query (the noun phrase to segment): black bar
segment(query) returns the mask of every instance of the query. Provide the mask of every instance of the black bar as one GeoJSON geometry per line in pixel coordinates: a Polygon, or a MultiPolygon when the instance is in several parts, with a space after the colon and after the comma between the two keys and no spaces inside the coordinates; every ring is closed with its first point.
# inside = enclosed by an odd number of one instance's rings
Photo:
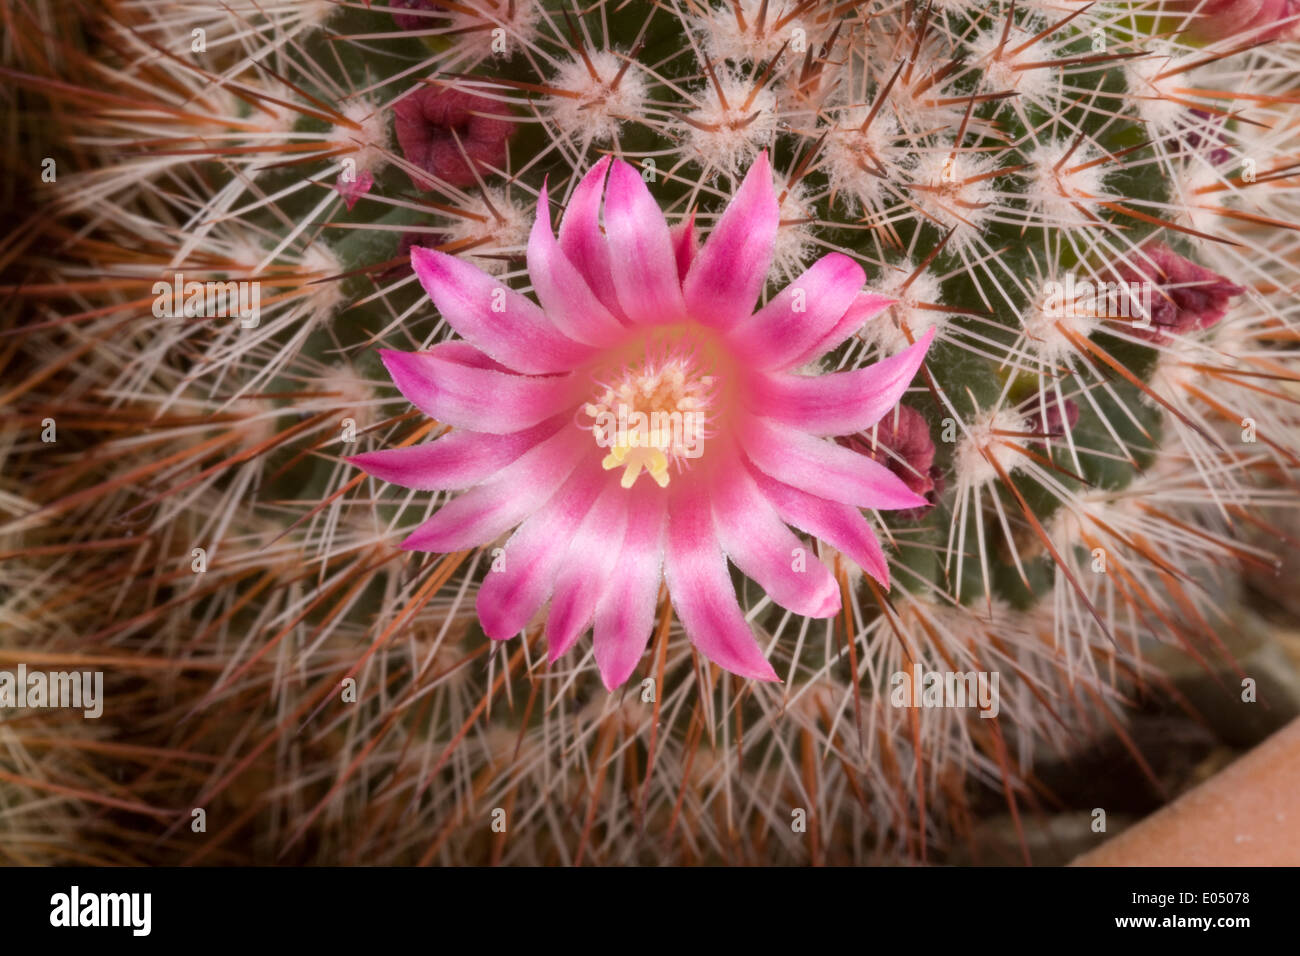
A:
{"type": "Polygon", "coordinates": [[[296,946],[397,945],[439,950],[483,945],[494,951],[517,940],[535,948],[696,946],[714,938],[732,947],[750,935],[767,950],[789,934],[806,949],[851,935],[864,951],[911,937],[916,945],[950,946],[960,939],[977,946],[1047,945],[1104,939],[1185,943],[1191,936],[1230,946],[1261,930],[1269,938],[1286,938],[1296,932],[1295,870],[920,868],[829,870],[798,869],[648,870],[410,869],[0,869],[5,942],[108,942],[116,945],[200,943],[204,950],[216,945],[296,946]],[[51,925],[69,922],[74,885],[79,903],[78,921],[117,915],[118,926],[51,925]],[[104,898],[103,894],[148,894],[148,935],[144,935],[144,896],[104,898]],[[1133,919],[1153,923],[1119,925],[1133,919]]]}

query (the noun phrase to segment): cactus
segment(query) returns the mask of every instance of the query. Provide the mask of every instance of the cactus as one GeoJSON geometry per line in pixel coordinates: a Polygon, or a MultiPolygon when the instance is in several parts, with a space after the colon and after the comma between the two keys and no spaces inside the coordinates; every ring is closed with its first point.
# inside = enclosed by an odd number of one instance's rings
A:
{"type": "MultiPolygon", "coordinates": [[[[32,239],[7,241],[4,282],[26,321],[7,318],[4,455],[8,612],[42,651],[106,664],[107,711],[78,761],[29,761],[23,785],[82,780],[62,801],[98,859],[159,862],[613,863],[930,861],[969,833],[975,799],[991,788],[1016,817],[1041,805],[1032,760],[1123,728],[1136,700],[1175,691],[1147,658],[1163,643],[1206,663],[1220,657],[1237,567],[1274,561],[1245,531],[1269,531],[1276,510],[1295,506],[1297,210],[1293,22],[1284,3],[1227,16],[1223,4],[682,0],[571,5],[551,0],[223,3],[151,0],[84,11],[53,61],[37,47],[9,49],[3,75],[57,164],[57,179],[36,185],[32,239]],[[466,333],[452,299],[493,289],[550,307],[529,236],[560,221],[608,165],[665,217],[679,264],[705,254],[743,186],[770,196],[771,268],[751,276],[759,306],[812,281],[820,262],[848,262],[873,308],[836,311],[829,350],[794,349],[799,322],[777,337],[807,379],[856,373],[907,354],[917,360],[877,414],[822,443],[899,492],[880,510],[855,510],[884,545],[881,562],[787,513],[822,589],[803,603],[751,577],[744,534],[724,535],[741,626],[758,642],[743,664],[707,649],[712,630],[664,588],[640,602],[646,650],[614,665],[575,632],[546,660],[546,613],[514,621],[490,575],[520,517],[481,540],[406,551],[401,543],[456,498],[436,483],[379,481],[396,450],[496,428],[511,399],[487,389],[453,415],[428,418],[387,377],[401,353],[447,354],[466,333]],[[907,706],[915,672],[996,674],[996,701],[985,707],[907,706]],[[186,289],[194,281],[236,290],[226,299],[186,289]],[[115,849],[121,820],[147,837],[115,849]],[[111,799],[90,800],[112,766],[111,799]],[[42,420],[57,422],[57,442],[40,441],[42,420]]],[[[534,329],[505,325],[510,368],[552,374],[534,329]]],[[[594,577],[614,575],[622,538],[593,523],[583,540],[594,577]]],[[[36,37],[51,31],[54,5],[7,3],[7,14],[36,37]]],[[[823,474],[803,494],[841,502],[841,478],[823,474]]],[[[659,462],[627,491],[649,501],[666,472],[659,462]]],[[[713,312],[737,305],[728,286],[701,293],[713,312]]],[[[476,482],[504,467],[474,445],[476,482]]],[[[33,156],[15,158],[11,177],[41,178],[33,156]]]]}

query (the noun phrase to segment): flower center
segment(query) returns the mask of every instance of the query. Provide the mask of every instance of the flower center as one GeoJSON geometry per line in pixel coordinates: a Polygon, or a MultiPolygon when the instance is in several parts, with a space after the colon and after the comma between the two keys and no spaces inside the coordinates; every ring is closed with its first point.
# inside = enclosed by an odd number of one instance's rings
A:
{"type": "Polygon", "coordinates": [[[657,340],[645,345],[633,359],[610,365],[593,377],[596,387],[594,398],[581,409],[592,420],[582,426],[592,431],[598,446],[609,450],[602,461],[604,470],[623,468],[621,486],[630,489],[644,470],[661,488],[668,484],[672,470],[682,471],[690,460],[701,457],[717,395],[717,380],[711,361],[698,345],[683,340],[657,340]]]}

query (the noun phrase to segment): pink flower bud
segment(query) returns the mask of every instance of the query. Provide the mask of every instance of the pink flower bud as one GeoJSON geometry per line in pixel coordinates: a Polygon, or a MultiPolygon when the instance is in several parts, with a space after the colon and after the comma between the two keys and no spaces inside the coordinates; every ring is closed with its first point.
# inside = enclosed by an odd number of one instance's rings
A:
{"type": "MultiPolygon", "coordinates": [[[[1042,395],[1035,393],[1019,407],[1026,417],[1026,429],[1053,440],[1062,438],[1067,431],[1073,430],[1080,417],[1079,405],[1072,399],[1066,398],[1063,402],[1058,399],[1053,389],[1049,389],[1042,395]]],[[[1040,448],[1043,444],[1042,440],[1035,439],[1027,443],[1040,448]]]]}
{"type": "Polygon", "coordinates": [[[1295,38],[1300,35],[1300,0],[1188,0],[1184,7],[1194,15],[1189,22],[1189,31],[1197,38],[1212,41],[1239,35],[1259,40],[1295,38]]]}
{"type": "Polygon", "coordinates": [[[921,413],[906,405],[898,405],[896,411],[889,412],[875,425],[874,436],[871,430],[842,438],[841,443],[853,450],[887,466],[909,490],[928,499],[929,505],[898,511],[895,516],[904,521],[917,520],[930,511],[944,486],[942,471],[933,464],[936,452],[927,421],[921,413]]]}
{"type": "MultiPolygon", "coordinates": [[[[504,166],[507,140],[515,130],[515,124],[505,117],[506,107],[489,99],[459,90],[432,86],[423,86],[395,105],[395,131],[404,156],[410,162],[445,183],[454,186],[467,186],[475,183],[475,169],[481,175],[487,175],[491,168],[504,166]]],[[[415,187],[427,191],[437,188],[435,179],[410,174],[415,187]]]]}
{"type": "Polygon", "coordinates": [[[1180,334],[1214,326],[1226,314],[1231,298],[1244,292],[1244,287],[1236,285],[1224,277],[1188,259],[1161,242],[1149,241],[1112,268],[1122,282],[1152,282],[1150,328],[1135,327],[1132,332],[1151,341],[1163,341],[1170,334],[1180,334]]]}
{"type": "Polygon", "coordinates": [[[432,0],[387,0],[387,5],[390,9],[394,21],[399,28],[405,30],[429,30],[437,24],[437,18],[427,15],[400,13],[395,11],[399,9],[405,9],[423,11],[441,11],[445,8],[432,0]]]}

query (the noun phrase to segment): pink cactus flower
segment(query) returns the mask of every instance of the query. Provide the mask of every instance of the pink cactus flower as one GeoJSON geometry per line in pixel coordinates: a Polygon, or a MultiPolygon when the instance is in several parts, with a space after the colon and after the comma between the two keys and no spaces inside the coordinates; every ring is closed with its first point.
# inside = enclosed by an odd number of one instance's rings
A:
{"type": "Polygon", "coordinates": [[[841,438],[840,443],[885,465],[914,493],[927,499],[925,506],[898,511],[896,517],[903,521],[919,520],[931,510],[944,486],[942,471],[934,463],[936,452],[927,421],[921,413],[909,406],[900,404],[866,433],[841,438]]]}
{"type": "Polygon", "coordinates": [[[416,490],[468,490],[451,500],[402,542],[407,550],[450,552],[488,545],[514,531],[479,590],[476,609],[486,634],[497,640],[517,635],[550,600],[544,628],[553,662],[590,627],[601,678],[611,691],[629,677],[647,647],[664,579],[679,621],[699,652],[728,671],[751,679],[778,680],[745,618],[728,575],[728,558],[779,604],[798,614],[827,618],[842,606],[837,581],[788,526],[826,541],[888,586],[887,561],[862,509],[907,509],[927,503],[885,466],[825,439],[868,429],[896,405],[925,357],[932,335],[873,366],[821,376],[794,371],[842,343],[892,301],[863,291],[864,271],[845,255],[829,253],[755,312],[773,253],[779,215],[767,154],[757,159],[705,243],[697,249],[692,224],[672,232],[638,172],[626,162],[601,159],[575,188],[555,238],[543,187],[525,257],[538,304],[456,257],[418,247],[412,250],[413,268],[445,320],[463,337],[417,353],[384,351],[382,357],[401,394],[452,431],[426,445],[361,454],[350,460],[374,476],[416,490]]]}
{"type": "Polygon", "coordinates": [[[1272,39],[1292,39],[1300,35],[1300,0],[1185,0],[1184,7],[1194,14],[1189,27],[1191,33],[1198,38],[1211,41],[1239,36],[1245,39],[1267,40],[1272,39]]]}
{"type": "MultiPolygon", "coordinates": [[[[411,163],[452,186],[463,187],[475,183],[475,172],[485,177],[493,167],[504,166],[508,138],[515,132],[515,124],[504,116],[506,107],[492,100],[460,90],[433,86],[423,86],[395,104],[395,132],[404,157],[411,163]]],[[[433,179],[411,172],[412,183],[419,189],[429,191],[437,187],[433,179]]]]}
{"type": "Polygon", "coordinates": [[[1219,322],[1227,312],[1231,298],[1246,291],[1221,275],[1182,256],[1162,242],[1148,241],[1128,256],[1128,261],[1116,263],[1113,270],[1121,282],[1148,282],[1152,283],[1150,328],[1134,327],[1132,333],[1155,342],[1166,341],[1170,334],[1181,334],[1211,327],[1219,322]]]}

